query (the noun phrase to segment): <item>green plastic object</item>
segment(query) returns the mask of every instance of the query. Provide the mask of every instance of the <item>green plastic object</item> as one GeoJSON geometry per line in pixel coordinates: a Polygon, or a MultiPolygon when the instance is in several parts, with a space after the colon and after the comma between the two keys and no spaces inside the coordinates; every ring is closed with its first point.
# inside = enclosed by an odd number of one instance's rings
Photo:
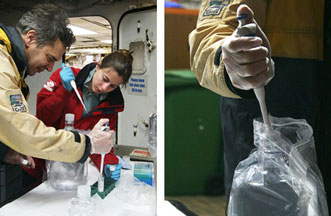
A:
{"type": "MultiPolygon", "coordinates": [[[[223,162],[223,147],[220,120],[220,96],[207,89],[201,87],[192,71],[188,70],[167,70],[165,73],[165,195],[199,195],[210,194],[210,191],[216,189],[213,185],[214,181],[209,181],[217,175],[222,182],[224,169],[223,162]]],[[[223,184],[218,180],[217,186],[222,188],[216,190],[220,191],[224,190],[223,184]]]]}
{"type": "Polygon", "coordinates": [[[103,200],[115,187],[116,181],[110,178],[105,177],[104,182],[104,190],[103,192],[99,192],[98,189],[98,182],[94,183],[91,187],[91,196],[95,195],[97,193],[103,200]]]}

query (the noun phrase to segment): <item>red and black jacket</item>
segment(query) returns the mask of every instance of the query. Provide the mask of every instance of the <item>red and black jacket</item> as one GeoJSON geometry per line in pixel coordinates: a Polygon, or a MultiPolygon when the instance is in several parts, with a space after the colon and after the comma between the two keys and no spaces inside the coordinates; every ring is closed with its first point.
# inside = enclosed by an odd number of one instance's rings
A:
{"type": "MultiPolygon", "coordinates": [[[[36,116],[48,126],[54,127],[57,129],[63,129],[64,127],[66,113],[72,113],[75,115],[74,128],[82,130],[91,130],[98,121],[102,118],[108,118],[110,124],[109,126],[111,130],[116,130],[117,113],[124,110],[124,100],[121,91],[119,87],[108,93],[107,97],[85,115],[83,115],[83,107],[74,91],[69,92],[63,87],[60,75],[61,67],[50,76],[50,77],[37,96],[37,112],[36,116]]],[[[90,72],[92,70],[96,67],[96,63],[87,64],[83,69],[72,68],[72,70],[75,75],[75,79],[78,91],[83,99],[82,90],[84,83],[90,72]]],[[[118,164],[118,158],[113,153],[113,148],[111,152],[105,155],[104,165],[109,164],[118,164]]],[[[98,154],[91,154],[90,157],[98,169],[100,168],[101,156],[98,154]]],[[[38,178],[42,175],[42,171],[36,167],[36,170],[31,170],[24,169],[31,175],[38,178]]]]}

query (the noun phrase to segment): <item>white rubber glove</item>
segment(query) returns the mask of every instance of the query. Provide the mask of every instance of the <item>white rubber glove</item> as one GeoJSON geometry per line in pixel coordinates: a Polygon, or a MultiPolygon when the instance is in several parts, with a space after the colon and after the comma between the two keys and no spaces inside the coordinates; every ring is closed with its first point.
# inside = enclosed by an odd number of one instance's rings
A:
{"type": "MultiPolygon", "coordinates": [[[[225,39],[224,43],[222,45],[222,58],[227,72],[234,87],[245,90],[251,89],[268,84],[274,75],[274,63],[271,57],[271,52],[269,40],[259,26],[255,23],[253,11],[246,5],[240,5],[237,10],[237,14],[247,14],[248,16],[245,23],[254,23],[256,27],[255,37],[242,37],[237,34],[238,28],[232,35],[225,39]]],[[[244,32],[242,35],[246,35],[244,32]]]]}
{"type": "Polygon", "coordinates": [[[104,154],[109,153],[114,144],[115,131],[104,131],[102,130],[102,126],[110,120],[106,119],[100,119],[99,121],[89,133],[88,136],[90,137],[91,141],[91,154],[104,154]]]}

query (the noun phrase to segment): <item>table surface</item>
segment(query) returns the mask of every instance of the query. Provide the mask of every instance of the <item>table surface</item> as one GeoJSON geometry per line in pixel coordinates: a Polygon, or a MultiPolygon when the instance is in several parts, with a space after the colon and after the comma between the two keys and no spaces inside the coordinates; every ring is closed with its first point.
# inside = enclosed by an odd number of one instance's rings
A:
{"type": "MultiPolygon", "coordinates": [[[[21,197],[7,204],[0,209],[0,216],[16,215],[33,216],[62,216],[68,215],[68,204],[70,199],[76,196],[76,192],[63,192],[54,190],[47,181],[46,181],[21,197]]],[[[120,199],[116,194],[121,192],[120,189],[115,187],[107,197],[103,200],[98,197],[93,196],[93,200],[96,200],[97,210],[97,215],[100,216],[104,215],[121,216],[128,216],[132,215],[139,216],[154,216],[156,209],[156,202],[152,205],[134,205],[120,199]]],[[[97,181],[99,173],[96,167],[89,162],[88,171],[88,184],[91,185],[97,181]]],[[[132,166],[131,170],[121,170],[121,180],[124,175],[133,175],[133,166],[135,162],[130,162],[132,166]]]]}

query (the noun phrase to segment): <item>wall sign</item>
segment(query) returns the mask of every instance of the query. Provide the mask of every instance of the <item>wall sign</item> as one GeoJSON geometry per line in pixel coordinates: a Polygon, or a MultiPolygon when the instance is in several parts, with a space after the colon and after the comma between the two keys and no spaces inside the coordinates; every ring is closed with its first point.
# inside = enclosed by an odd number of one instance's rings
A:
{"type": "Polygon", "coordinates": [[[147,76],[138,76],[132,75],[129,80],[128,85],[128,93],[134,95],[142,95],[147,96],[147,76]]]}

